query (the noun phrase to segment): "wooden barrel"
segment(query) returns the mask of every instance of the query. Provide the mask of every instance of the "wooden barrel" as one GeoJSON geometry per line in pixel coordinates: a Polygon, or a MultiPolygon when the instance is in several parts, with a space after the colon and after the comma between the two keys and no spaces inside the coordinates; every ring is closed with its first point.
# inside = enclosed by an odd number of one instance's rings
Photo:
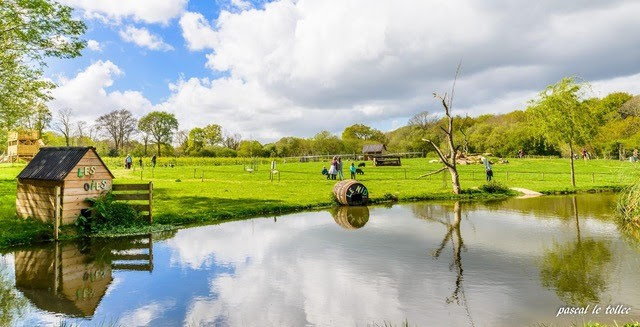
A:
{"type": "Polygon", "coordinates": [[[353,230],[358,229],[362,227],[368,222],[369,218],[369,211],[368,207],[364,206],[357,206],[353,207],[347,206],[341,206],[332,212],[333,217],[336,223],[342,227],[349,230],[353,230]]]}
{"type": "Polygon", "coordinates": [[[340,204],[344,205],[355,206],[359,206],[366,205],[369,199],[368,192],[367,188],[361,183],[356,180],[344,180],[335,184],[333,189],[333,193],[340,204]]]}

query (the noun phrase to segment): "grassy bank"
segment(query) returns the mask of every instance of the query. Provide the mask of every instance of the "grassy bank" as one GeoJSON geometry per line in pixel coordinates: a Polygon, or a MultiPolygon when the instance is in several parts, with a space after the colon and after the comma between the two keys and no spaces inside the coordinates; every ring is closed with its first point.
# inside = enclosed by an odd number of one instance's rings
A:
{"type": "MultiPolygon", "coordinates": [[[[115,166],[120,160],[114,159],[108,160],[116,177],[114,183],[127,183],[154,182],[154,225],[145,227],[145,231],[161,230],[187,224],[216,222],[254,216],[280,214],[303,210],[332,206],[331,191],[335,181],[326,180],[319,172],[329,163],[318,162],[300,163],[279,163],[277,168],[280,173],[279,180],[271,181],[269,177],[269,165],[265,163],[254,166],[254,173],[247,172],[244,165],[199,165],[207,162],[187,158],[175,160],[175,166],[128,170],[115,166]]],[[[578,188],[570,188],[570,181],[568,159],[510,159],[508,164],[494,164],[494,179],[510,187],[521,187],[545,193],[567,193],[588,191],[617,190],[636,181],[640,173],[638,165],[627,162],[605,160],[577,161],[576,166],[578,188]]],[[[368,188],[374,202],[381,202],[393,198],[404,201],[463,198],[467,199],[492,197],[496,195],[475,191],[470,191],[458,196],[451,195],[449,175],[440,174],[421,179],[417,177],[441,167],[440,163],[430,163],[430,159],[404,159],[402,167],[370,167],[370,162],[363,168],[366,174],[357,176],[368,188]]],[[[40,223],[18,220],[15,216],[15,177],[24,166],[2,165],[0,172],[0,247],[39,240],[48,237],[49,226],[40,223]]],[[[459,167],[462,187],[468,190],[478,187],[484,183],[484,171],[482,165],[465,165],[459,167]]],[[[119,229],[105,234],[129,234],[143,231],[138,229],[119,229]]]]}

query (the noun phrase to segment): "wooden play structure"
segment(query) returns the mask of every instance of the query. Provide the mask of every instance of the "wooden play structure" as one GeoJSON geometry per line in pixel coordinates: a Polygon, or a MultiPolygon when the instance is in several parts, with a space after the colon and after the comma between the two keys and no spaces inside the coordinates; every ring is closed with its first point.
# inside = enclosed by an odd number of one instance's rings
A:
{"type": "Polygon", "coordinates": [[[375,158],[375,157],[379,157],[384,156],[387,152],[386,146],[384,144],[380,143],[378,144],[367,144],[363,146],[363,151],[362,149],[363,155],[365,160],[371,160],[375,158]]]}
{"type": "Polygon", "coordinates": [[[46,222],[52,222],[56,225],[73,224],[82,211],[90,206],[86,198],[94,198],[110,190],[112,186],[113,175],[98,155],[94,147],[43,147],[28,164],[18,176],[16,206],[17,214],[23,218],[31,217],[46,222]]]}
{"type": "Polygon", "coordinates": [[[8,145],[6,157],[7,161],[14,162],[19,160],[30,161],[44,144],[42,140],[38,136],[38,131],[14,131],[8,133],[8,145]]]}
{"type": "Polygon", "coordinates": [[[368,207],[364,206],[340,206],[334,211],[332,213],[334,219],[337,224],[347,230],[355,230],[361,228],[368,222],[369,218],[369,211],[368,207]]]}
{"type": "Polygon", "coordinates": [[[377,157],[373,158],[374,166],[401,166],[401,158],[398,156],[379,156],[381,157],[377,157]]]}
{"type": "Polygon", "coordinates": [[[369,194],[367,188],[361,183],[356,180],[345,180],[337,182],[334,186],[333,193],[336,199],[339,203],[343,205],[354,206],[360,206],[367,205],[369,198],[369,194]]]}

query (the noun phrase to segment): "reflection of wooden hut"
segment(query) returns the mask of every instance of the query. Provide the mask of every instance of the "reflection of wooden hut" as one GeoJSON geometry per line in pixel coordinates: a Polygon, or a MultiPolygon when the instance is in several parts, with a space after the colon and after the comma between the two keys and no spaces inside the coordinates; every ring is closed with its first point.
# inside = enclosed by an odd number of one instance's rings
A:
{"type": "Polygon", "coordinates": [[[112,280],[112,272],[121,270],[134,271],[146,271],[151,272],[153,268],[153,240],[151,235],[120,238],[92,240],[88,243],[81,244],[56,242],[40,246],[34,249],[15,251],[15,265],[16,287],[37,307],[43,310],[68,315],[83,317],[89,317],[93,315],[106,292],[112,280]]]}
{"type": "Polygon", "coordinates": [[[367,160],[371,160],[376,157],[384,156],[386,154],[387,150],[385,145],[380,143],[378,144],[368,144],[363,146],[363,150],[364,159],[367,160]]]}
{"type": "Polygon", "coordinates": [[[10,161],[23,160],[27,161],[32,159],[44,144],[38,136],[37,131],[20,131],[8,132],[8,144],[7,155],[10,161]]]}
{"type": "Polygon", "coordinates": [[[61,245],[57,243],[53,246],[33,250],[15,251],[15,264],[16,286],[35,306],[44,310],[68,315],[85,317],[92,316],[112,280],[110,264],[93,261],[91,256],[82,253],[75,244],[61,245]]]}
{"type": "Polygon", "coordinates": [[[61,225],[74,223],[81,211],[89,206],[85,199],[98,196],[111,188],[113,175],[98,155],[94,147],[43,147],[18,176],[16,207],[18,215],[23,218],[30,217],[47,222],[53,221],[55,215],[56,201],[56,189],[59,188],[61,225]]]}

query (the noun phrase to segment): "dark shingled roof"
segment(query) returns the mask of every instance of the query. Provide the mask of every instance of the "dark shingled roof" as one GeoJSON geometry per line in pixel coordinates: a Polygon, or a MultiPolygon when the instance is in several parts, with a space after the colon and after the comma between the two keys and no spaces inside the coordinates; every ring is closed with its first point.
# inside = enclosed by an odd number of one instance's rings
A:
{"type": "MultiPolygon", "coordinates": [[[[90,150],[95,152],[95,147],[43,147],[22,171],[18,176],[18,179],[49,180],[56,181],[61,181],[65,178],[84,156],[90,150]]],[[[112,177],[114,176],[105,165],[105,167],[112,177]]],[[[100,159],[103,165],[105,163],[100,159]]]]}
{"type": "Polygon", "coordinates": [[[384,150],[386,150],[386,146],[383,144],[368,144],[363,146],[363,153],[380,152],[381,152],[384,150]]]}

